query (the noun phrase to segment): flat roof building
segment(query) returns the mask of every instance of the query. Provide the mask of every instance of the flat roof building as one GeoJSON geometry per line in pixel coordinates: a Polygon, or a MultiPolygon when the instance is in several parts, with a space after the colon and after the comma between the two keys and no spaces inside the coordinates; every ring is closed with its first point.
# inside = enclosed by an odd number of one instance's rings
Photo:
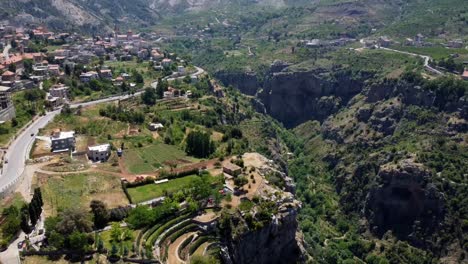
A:
{"type": "Polygon", "coordinates": [[[75,133],[74,131],[70,131],[64,132],[59,130],[55,130],[52,135],[51,138],[51,148],[53,152],[59,152],[71,150],[74,151],[75,149],[75,133]]]}
{"type": "Polygon", "coordinates": [[[102,161],[101,162],[107,161],[110,156],[111,152],[111,148],[110,144],[104,144],[100,145],[90,146],[89,145],[87,153],[89,160],[96,162],[102,161]]]}

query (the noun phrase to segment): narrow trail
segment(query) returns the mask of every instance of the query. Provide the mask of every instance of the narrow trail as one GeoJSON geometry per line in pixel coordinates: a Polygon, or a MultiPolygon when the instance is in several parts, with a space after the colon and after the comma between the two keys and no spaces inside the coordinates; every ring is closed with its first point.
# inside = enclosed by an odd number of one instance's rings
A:
{"type": "Polygon", "coordinates": [[[328,239],[329,238],[325,239],[324,244],[325,247],[328,247],[328,242],[331,240],[342,240],[346,239],[347,235],[347,233],[343,235],[342,236],[328,239]]]}
{"type": "Polygon", "coordinates": [[[183,264],[187,262],[183,260],[179,256],[178,252],[181,245],[186,239],[193,235],[197,233],[198,232],[191,232],[183,235],[178,238],[169,246],[168,253],[168,259],[167,263],[170,264],[183,264]]]}

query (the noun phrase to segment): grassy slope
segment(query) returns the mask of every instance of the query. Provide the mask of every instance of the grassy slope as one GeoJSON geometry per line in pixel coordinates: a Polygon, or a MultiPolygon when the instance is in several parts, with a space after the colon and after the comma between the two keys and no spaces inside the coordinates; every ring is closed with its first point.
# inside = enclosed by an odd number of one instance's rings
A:
{"type": "Polygon", "coordinates": [[[131,197],[133,202],[136,203],[147,201],[151,199],[159,197],[164,196],[168,193],[173,193],[177,191],[182,190],[188,187],[192,181],[199,176],[192,175],[181,178],[169,180],[170,181],[166,183],[156,184],[147,184],[142,186],[136,187],[128,188],[128,191],[131,197]]]}
{"type": "Polygon", "coordinates": [[[79,207],[88,208],[90,201],[94,199],[100,200],[106,203],[110,208],[127,204],[128,202],[121,188],[120,180],[118,177],[97,173],[82,173],[78,174],[74,174],[58,176],[49,176],[45,182],[40,184],[42,190],[44,203],[44,210],[48,216],[55,215],[59,212],[67,208],[79,207]]]}
{"type": "Polygon", "coordinates": [[[140,173],[151,172],[156,170],[160,167],[167,167],[163,162],[177,160],[183,159],[181,160],[193,161],[194,159],[186,156],[186,153],[175,146],[159,143],[155,143],[157,144],[150,145],[146,147],[129,149],[129,150],[125,152],[125,162],[128,168],[131,173],[140,173]]]}

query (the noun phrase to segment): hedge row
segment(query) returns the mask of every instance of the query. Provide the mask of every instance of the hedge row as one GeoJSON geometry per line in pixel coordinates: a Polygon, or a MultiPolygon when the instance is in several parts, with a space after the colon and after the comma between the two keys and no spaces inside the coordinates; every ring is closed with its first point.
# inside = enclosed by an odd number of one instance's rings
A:
{"type": "Polygon", "coordinates": [[[122,188],[130,204],[133,204],[133,202],[130,195],[129,194],[127,190],[127,185],[128,183],[123,181],[121,182],[122,188]]]}
{"type": "Polygon", "coordinates": [[[177,239],[177,238],[186,233],[189,231],[198,229],[198,225],[194,224],[189,221],[188,221],[180,226],[185,226],[181,229],[177,230],[177,231],[172,233],[170,232],[166,233],[160,240],[162,243],[164,251],[162,253],[161,259],[167,260],[168,246],[164,246],[166,240],[170,243],[171,243],[177,239]],[[187,223],[189,225],[184,225],[187,223]]]}
{"type": "Polygon", "coordinates": [[[208,236],[201,236],[190,246],[189,251],[189,255],[193,255],[193,254],[198,248],[199,247],[204,243],[212,239],[212,237],[208,236]]]}
{"type": "Polygon", "coordinates": [[[161,226],[152,234],[150,236],[146,242],[146,245],[154,245],[155,242],[160,235],[169,227],[174,225],[179,222],[188,218],[191,216],[191,212],[187,214],[183,215],[171,220],[172,221],[167,222],[163,225],[161,226]]]}
{"type": "Polygon", "coordinates": [[[196,224],[190,223],[188,220],[187,225],[182,224],[183,228],[178,230],[177,231],[172,233],[170,232],[166,233],[161,239],[161,241],[165,241],[167,239],[169,243],[171,243],[173,242],[179,237],[185,233],[189,231],[191,231],[197,229],[198,227],[196,224]]]}

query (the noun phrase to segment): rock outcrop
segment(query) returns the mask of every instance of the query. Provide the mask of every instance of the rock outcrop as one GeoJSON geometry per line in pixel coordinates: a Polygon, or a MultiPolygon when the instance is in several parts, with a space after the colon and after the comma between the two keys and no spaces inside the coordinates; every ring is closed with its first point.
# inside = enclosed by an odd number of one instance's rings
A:
{"type": "Polygon", "coordinates": [[[468,118],[468,105],[466,96],[460,95],[453,95],[445,98],[443,93],[438,93],[404,81],[390,80],[385,80],[371,85],[370,84],[365,93],[367,102],[373,103],[395,97],[400,97],[403,104],[410,105],[414,105],[422,107],[436,107],[443,111],[454,112],[459,111],[464,118],[468,118]]]}
{"type": "Polygon", "coordinates": [[[296,219],[297,213],[297,209],[291,206],[286,205],[279,207],[279,212],[275,215],[270,223],[257,230],[248,231],[235,238],[227,234],[225,243],[229,256],[233,263],[240,264],[248,264],[252,263],[263,264],[286,263],[296,263],[301,260],[303,254],[301,245],[297,240],[298,232],[297,234],[298,223],[296,219]]]}
{"type": "MultiPolygon", "coordinates": [[[[255,171],[263,180],[262,184],[255,191],[253,198],[250,194],[240,197],[241,201],[251,198],[252,208],[241,211],[240,207],[234,212],[224,212],[220,218],[219,227],[222,234],[222,241],[225,263],[247,264],[254,263],[262,264],[279,263],[296,263],[304,258],[305,253],[301,234],[298,230],[297,214],[301,206],[300,202],[294,199],[294,195],[290,191],[283,190],[267,181],[266,175],[273,173],[280,175],[287,183],[291,180],[276,163],[257,153],[245,153],[242,157],[246,171],[255,171]]],[[[294,189],[292,185],[282,189],[294,189]]]]}
{"type": "Polygon", "coordinates": [[[221,81],[224,86],[228,86],[230,85],[238,89],[243,93],[249,95],[255,95],[258,89],[261,85],[255,72],[234,72],[220,71],[215,73],[215,77],[221,81]]]}
{"type": "Polygon", "coordinates": [[[426,232],[434,231],[444,216],[444,200],[443,195],[431,182],[431,173],[424,168],[422,164],[415,163],[412,159],[401,160],[398,164],[391,163],[381,166],[377,178],[378,185],[371,188],[367,198],[365,212],[372,230],[376,233],[381,235],[389,230],[393,231],[397,236],[404,237],[412,237],[411,234],[423,230],[426,232]]]}

